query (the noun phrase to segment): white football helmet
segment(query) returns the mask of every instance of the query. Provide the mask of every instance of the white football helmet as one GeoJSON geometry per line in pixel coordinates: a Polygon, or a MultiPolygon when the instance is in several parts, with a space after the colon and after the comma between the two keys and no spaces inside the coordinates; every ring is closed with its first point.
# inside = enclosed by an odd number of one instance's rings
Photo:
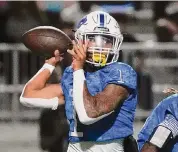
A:
{"type": "Polygon", "coordinates": [[[82,40],[80,41],[84,42],[89,41],[89,43],[87,53],[87,57],[86,62],[90,63],[96,66],[104,66],[112,63],[117,61],[119,57],[119,49],[123,40],[123,36],[120,31],[120,28],[116,20],[111,16],[107,13],[102,11],[94,11],[82,18],[80,22],[78,24],[77,29],[75,33],[75,37],[76,41],[82,40]]]}

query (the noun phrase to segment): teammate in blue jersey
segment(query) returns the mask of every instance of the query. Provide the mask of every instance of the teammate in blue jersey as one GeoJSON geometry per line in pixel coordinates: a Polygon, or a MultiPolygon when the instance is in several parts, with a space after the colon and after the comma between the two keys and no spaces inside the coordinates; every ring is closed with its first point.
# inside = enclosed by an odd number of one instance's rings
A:
{"type": "Polygon", "coordinates": [[[177,139],[178,131],[178,91],[177,91],[173,89],[166,89],[165,92],[169,93],[176,93],[166,98],[158,104],[156,108],[153,110],[151,114],[147,119],[143,127],[138,135],[138,139],[139,151],[142,152],[178,152],[178,137],[177,139]]]}
{"type": "Polygon", "coordinates": [[[115,151],[120,152],[124,152],[124,148],[126,149],[132,146],[132,152],[137,151],[137,146],[128,142],[129,137],[133,134],[133,123],[137,101],[136,78],[137,80],[136,72],[128,65],[124,63],[118,62],[120,48],[123,38],[117,21],[107,13],[101,11],[97,11],[89,14],[80,20],[75,35],[75,41],[73,41],[73,49],[68,51],[73,57],[73,61],[71,66],[67,67],[63,74],[62,79],[60,84],[46,84],[55,66],[62,58],[57,49],[55,52],[55,57],[50,58],[39,71],[25,86],[20,98],[20,102],[28,106],[33,106],[51,108],[55,109],[58,105],[65,104],[66,115],[70,125],[69,136],[69,143],[68,152],[110,152],[115,151]],[[124,147],[125,142],[130,144],[124,147]]]}

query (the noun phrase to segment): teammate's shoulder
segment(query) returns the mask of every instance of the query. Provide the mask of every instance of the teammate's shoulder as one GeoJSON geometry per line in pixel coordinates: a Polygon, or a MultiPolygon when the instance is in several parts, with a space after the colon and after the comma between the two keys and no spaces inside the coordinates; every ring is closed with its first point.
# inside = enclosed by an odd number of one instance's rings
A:
{"type": "Polygon", "coordinates": [[[177,94],[173,94],[165,98],[163,101],[170,101],[168,102],[173,101],[176,99],[177,101],[178,97],[178,94],[176,93],[177,94]]]}
{"type": "Polygon", "coordinates": [[[171,95],[166,97],[160,102],[159,103],[157,106],[158,107],[166,106],[171,104],[176,101],[178,101],[178,94],[173,94],[171,95]]]}

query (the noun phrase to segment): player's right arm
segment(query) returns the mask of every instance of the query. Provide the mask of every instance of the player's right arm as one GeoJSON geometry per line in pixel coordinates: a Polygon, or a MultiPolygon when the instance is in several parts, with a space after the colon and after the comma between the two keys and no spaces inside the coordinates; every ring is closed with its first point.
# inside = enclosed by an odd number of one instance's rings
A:
{"type": "Polygon", "coordinates": [[[48,86],[47,82],[51,75],[51,74],[55,67],[56,63],[60,61],[62,59],[58,51],[55,51],[55,57],[53,57],[46,61],[46,62],[43,66],[32,79],[29,80],[25,86],[20,97],[20,102],[26,106],[37,107],[49,108],[56,109],[58,105],[60,105],[64,104],[64,99],[62,89],[60,85],[58,84],[49,84],[48,86]]]}

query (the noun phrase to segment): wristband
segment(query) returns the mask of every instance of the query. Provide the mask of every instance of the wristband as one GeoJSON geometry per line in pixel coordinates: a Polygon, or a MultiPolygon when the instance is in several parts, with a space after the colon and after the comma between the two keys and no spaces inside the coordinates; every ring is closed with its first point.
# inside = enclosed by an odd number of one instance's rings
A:
{"type": "Polygon", "coordinates": [[[43,69],[48,69],[50,72],[51,75],[52,73],[55,68],[56,67],[50,64],[46,63],[45,63],[42,68],[43,69]]]}
{"type": "Polygon", "coordinates": [[[164,146],[171,138],[172,140],[172,133],[169,129],[162,126],[158,126],[154,131],[149,141],[151,143],[159,148],[165,147],[164,146]]]}

